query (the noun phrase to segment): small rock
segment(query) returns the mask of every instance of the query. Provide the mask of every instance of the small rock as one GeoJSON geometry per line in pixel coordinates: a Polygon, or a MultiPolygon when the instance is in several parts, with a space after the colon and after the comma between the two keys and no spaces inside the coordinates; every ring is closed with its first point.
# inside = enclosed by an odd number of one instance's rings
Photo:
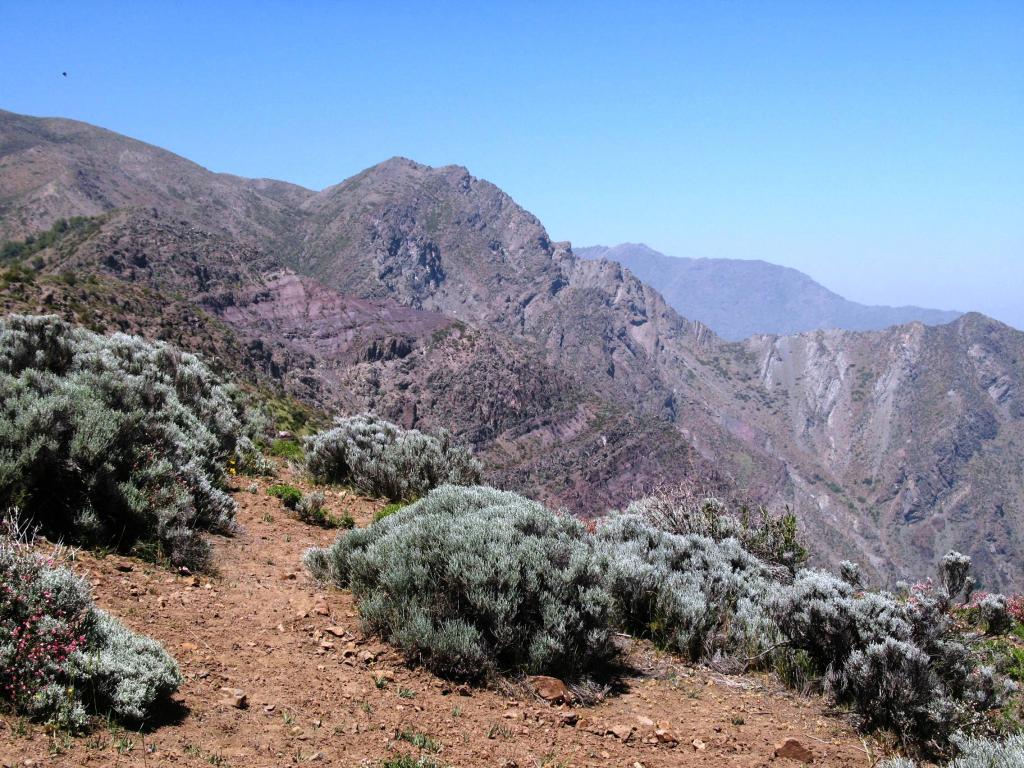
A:
{"type": "MultiPolygon", "coordinates": [[[[375,654],[367,650],[362,650],[364,651],[359,652],[358,657],[359,661],[367,664],[373,662],[376,658],[375,654]]],[[[333,646],[333,642],[331,645],[333,646]]]]}
{"type": "Polygon", "coordinates": [[[655,722],[650,718],[646,716],[642,715],[638,715],[636,719],[638,723],[641,727],[654,728],[655,722]]]}
{"type": "Polygon", "coordinates": [[[127,563],[121,563],[115,566],[117,571],[122,572],[131,572],[135,569],[131,564],[127,563]]]}
{"type": "Polygon", "coordinates": [[[774,753],[775,757],[781,757],[809,764],[813,762],[814,757],[812,751],[795,738],[788,738],[775,746],[774,753]]]}
{"type": "Polygon", "coordinates": [[[565,712],[560,717],[560,725],[564,727],[575,727],[580,720],[578,715],[573,712],[565,712]]]}
{"type": "Polygon", "coordinates": [[[326,616],[330,615],[329,607],[326,602],[321,600],[316,602],[313,608],[314,613],[319,615],[326,616]]]}
{"type": "Polygon", "coordinates": [[[472,696],[472,690],[467,684],[463,683],[456,688],[456,692],[461,696],[470,697],[472,696]]]}
{"type": "Polygon", "coordinates": [[[705,751],[707,746],[705,742],[704,742],[698,738],[694,738],[691,743],[694,749],[698,751],[705,751]]]}
{"type": "Polygon", "coordinates": [[[325,632],[340,638],[348,635],[347,631],[343,627],[337,626],[329,626],[324,629],[325,632]]]}
{"type": "Polygon", "coordinates": [[[537,695],[549,703],[571,702],[572,697],[566,686],[560,679],[548,676],[540,675],[528,677],[527,680],[533,688],[537,695]]]}
{"type": "Polygon", "coordinates": [[[679,743],[679,740],[674,733],[670,730],[662,728],[657,728],[654,733],[656,738],[659,743],[670,745],[674,745],[679,743]]]}
{"type": "Polygon", "coordinates": [[[188,652],[194,652],[198,650],[198,645],[194,643],[190,642],[183,642],[180,647],[183,651],[188,652]]]}
{"type": "Polygon", "coordinates": [[[625,724],[615,724],[610,726],[606,729],[606,733],[613,735],[620,740],[625,742],[629,740],[633,733],[633,726],[625,724]]]}
{"type": "Polygon", "coordinates": [[[240,689],[223,687],[219,690],[226,696],[219,702],[223,705],[238,709],[246,709],[248,705],[247,695],[240,689]]]}

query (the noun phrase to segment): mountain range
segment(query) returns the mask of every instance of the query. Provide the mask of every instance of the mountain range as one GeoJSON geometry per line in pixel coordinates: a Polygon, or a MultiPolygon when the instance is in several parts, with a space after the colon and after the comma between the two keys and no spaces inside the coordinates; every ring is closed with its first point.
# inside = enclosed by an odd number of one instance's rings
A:
{"type": "Polygon", "coordinates": [[[848,300],[829,290],[798,270],[759,260],[671,257],[642,244],[626,243],[610,247],[604,246],[576,247],[574,252],[583,258],[612,260],[627,268],[643,281],[656,286],[669,304],[682,315],[705,323],[724,339],[737,341],[761,334],[789,335],[822,329],[877,330],[917,321],[930,325],[941,325],[955,320],[963,313],[910,306],[895,307],[866,305],[848,300]]]}
{"type": "MultiPolygon", "coordinates": [[[[488,480],[585,515],[599,514],[662,484],[692,477],[709,489],[795,510],[820,560],[858,559],[875,580],[887,582],[926,573],[948,547],[969,552],[988,587],[1024,587],[1020,564],[1024,555],[1024,334],[973,312],[936,327],[917,322],[873,331],[817,330],[791,335],[716,334],[706,322],[687,318],[628,266],[603,258],[582,258],[497,187],[458,166],[433,168],[395,157],[323,191],[214,173],[161,149],[83,123],[0,113],[0,240],[19,242],[0,277],[0,299],[6,311],[49,311],[96,328],[129,330],[193,348],[262,389],[284,391],[323,411],[373,410],[408,427],[447,427],[473,446],[488,468],[488,480]],[[39,233],[71,217],[87,217],[40,237],[39,233]]],[[[755,299],[733,308],[741,316],[755,299]]]]}

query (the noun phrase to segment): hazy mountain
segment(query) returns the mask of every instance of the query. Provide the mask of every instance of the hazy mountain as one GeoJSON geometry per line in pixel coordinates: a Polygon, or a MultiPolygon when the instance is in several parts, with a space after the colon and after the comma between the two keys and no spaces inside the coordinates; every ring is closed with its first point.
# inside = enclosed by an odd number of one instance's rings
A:
{"type": "Polygon", "coordinates": [[[820,329],[876,330],[916,321],[934,325],[951,322],[960,316],[959,312],[907,306],[897,307],[863,305],[843,298],[797,270],[757,260],[695,258],[679,258],[664,255],[642,244],[627,243],[611,247],[599,246],[576,248],[575,252],[583,258],[612,260],[622,264],[647,283],[656,286],[671,306],[684,316],[704,322],[726,340],[740,340],[759,334],[791,334],[820,329]]]}
{"type": "Polygon", "coordinates": [[[589,514],[626,501],[656,483],[696,473],[715,485],[722,478],[768,504],[794,506],[823,560],[856,559],[887,579],[926,573],[948,546],[970,551],[990,585],[1021,585],[1024,550],[1024,334],[976,314],[936,328],[915,323],[877,332],[823,331],[729,342],[672,309],[658,292],[617,263],[578,258],[568,244],[551,242],[541,223],[496,187],[459,167],[432,168],[396,157],[322,192],[214,174],[167,153],[76,122],[70,134],[53,130],[67,121],[41,121],[2,113],[0,117],[0,230],[9,237],[68,215],[131,207],[105,216],[36,255],[37,279],[0,283],[6,308],[50,308],[98,327],[125,327],[178,340],[318,405],[353,410],[370,407],[407,425],[449,426],[477,447],[497,482],[589,514]],[[125,152],[151,153],[154,163],[124,164],[125,152]]]}

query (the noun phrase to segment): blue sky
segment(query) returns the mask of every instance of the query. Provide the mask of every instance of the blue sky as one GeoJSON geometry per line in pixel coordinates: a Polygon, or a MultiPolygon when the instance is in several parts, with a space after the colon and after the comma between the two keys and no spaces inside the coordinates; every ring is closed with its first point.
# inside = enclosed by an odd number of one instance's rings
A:
{"type": "Polygon", "coordinates": [[[434,165],[458,163],[499,185],[545,222],[553,238],[584,244],[641,241],[673,255],[759,258],[799,268],[850,299],[980,310],[1024,329],[1024,2],[868,2],[508,3],[28,2],[0,0],[0,109],[81,119],[160,145],[218,171],[279,178],[320,189],[394,154],[434,165]]]}

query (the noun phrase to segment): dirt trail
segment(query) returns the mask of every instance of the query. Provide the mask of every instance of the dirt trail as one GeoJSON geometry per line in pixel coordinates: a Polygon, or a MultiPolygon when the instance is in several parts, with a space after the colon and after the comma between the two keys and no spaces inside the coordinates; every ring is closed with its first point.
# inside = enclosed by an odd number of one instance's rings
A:
{"type": "MultiPolygon", "coordinates": [[[[70,766],[222,766],[260,768],[307,763],[342,766],[376,765],[382,759],[400,754],[427,755],[449,766],[614,766],[652,768],[672,766],[801,766],[801,762],[773,755],[776,744],[791,737],[813,752],[815,766],[871,766],[859,736],[842,720],[825,715],[822,701],[798,696],[751,677],[730,678],[684,665],[642,643],[633,643],[628,657],[637,674],[624,679],[625,691],[591,707],[552,706],[527,693],[459,689],[422,670],[407,668],[396,653],[360,632],[351,595],[340,591],[323,591],[302,572],[298,557],[307,546],[331,542],[335,534],[292,520],[260,480],[257,493],[237,492],[242,535],[215,541],[218,574],[212,578],[180,576],[130,558],[81,555],[72,567],[91,578],[98,603],[136,629],[158,638],[177,657],[186,679],[181,689],[178,720],[141,734],[102,728],[79,738],[51,737],[40,727],[7,716],[0,725],[0,761],[3,765],[70,766]],[[679,743],[647,743],[654,729],[663,724],[679,743]],[[235,709],[225,688],[242,690],[249,706],[235,709]]],[[[349,511],[361,526],[369,523],[379,502],[329,495],[331,512],[349,511]]]]}

